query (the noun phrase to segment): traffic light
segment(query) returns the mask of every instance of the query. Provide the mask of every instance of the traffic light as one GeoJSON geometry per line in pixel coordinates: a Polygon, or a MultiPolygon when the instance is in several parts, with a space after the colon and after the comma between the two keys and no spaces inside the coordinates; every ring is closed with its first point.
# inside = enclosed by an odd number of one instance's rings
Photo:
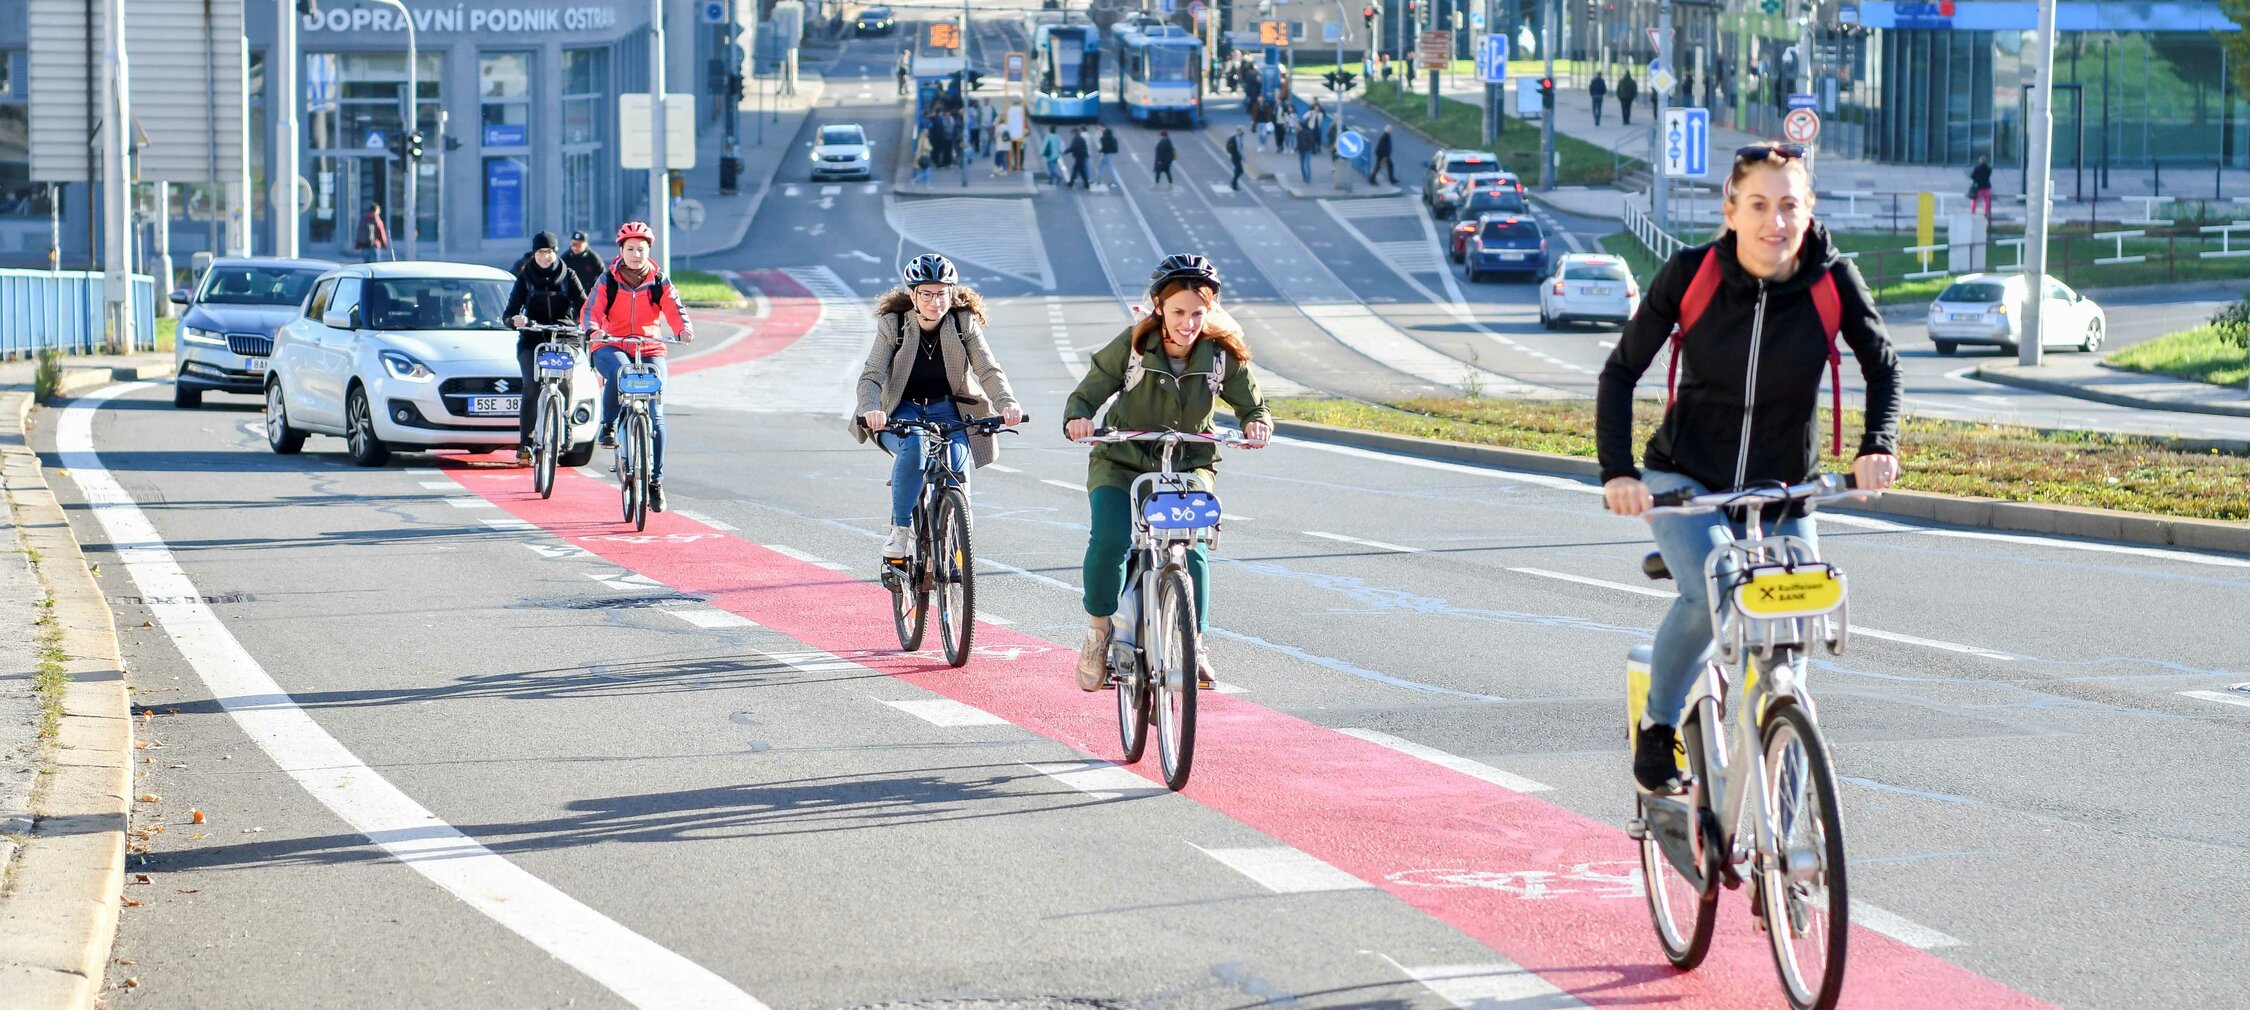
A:
{"type": "Polygon", "coordinates": [[[1357,75],[1349,71],[1338,69],[1324,74],[1323,78],[1327,83],[1330,89],[1340,94],[1348,91],[1353,87],[1357,75]]]}
{"type": "Polygon", "coordinates": [[[1553,110],[1555,98],[1554,91],[1554,82],[1552,78],[1543,77],[1538,80],[1538,91],[1543,109],[1553,110]]]}
{"type": "Polygon", "coordinates": [[[745,95],[745,79],[740,73],[730,73],[727,77],[727,92],[731,100],[737,103],[741,102],[745,95]]]}
{"type": "Polygon", "coordinates": [[[1373,6],[1367,6],[1363,8],[1363,21],[1368,30],[1372,31],[1377,13],[1377,9],[1373,6]]]}
{"type": "Polygon", "coordinates": [[[406,138],[406,156],[411,159],[421,159],[424,155],[424,136],[419,130],[408,134],[406,138]]]}
{"type": "Polygon", "coordinates": [[[968,88],[972,91],[978,90],[981,86],[981,82],[984,75],[980,71],[973,69],[968,69],[966,73],[968,84],[968,88]]]}

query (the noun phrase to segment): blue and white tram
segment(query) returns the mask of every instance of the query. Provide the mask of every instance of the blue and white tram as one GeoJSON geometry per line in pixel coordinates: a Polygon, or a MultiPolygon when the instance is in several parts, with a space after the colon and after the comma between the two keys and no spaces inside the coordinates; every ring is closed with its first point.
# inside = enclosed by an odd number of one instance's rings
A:
{"type": "Polygon", "coordinates": [[[1101,52],[1098,29],[1088,24],[1041,24],[1034,37],[1033,51],[1035,83],[1030,111],[1034,120],[1090,122],[1100,119],[1101,52]]]}
{"type": "Polygon", "coordinates": [[[1133,120],[1152,125],[1167,123],[1202,125],[1203,42],[1177,25],[1164,25],[1126,34],[1120,38],[1119,99],[1133,120]]]}

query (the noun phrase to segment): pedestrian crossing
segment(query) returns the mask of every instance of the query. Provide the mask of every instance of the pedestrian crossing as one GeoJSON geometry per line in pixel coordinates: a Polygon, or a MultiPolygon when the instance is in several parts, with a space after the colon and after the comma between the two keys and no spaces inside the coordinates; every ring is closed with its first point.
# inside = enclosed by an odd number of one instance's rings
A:
{"type": "Polygon", "coordinates": [[[824,266],[790,268],[782,271],[818,302],[819,319],[803,336],[780,351],[736,365],[724,366],[674,377],[665,390],[665,405],[753,413],[808,413],[844,416],[852,405],[857,379],[874,337],[866,304],[837,273],[824,266]]]}
{"type": "MultiPolygon", "coordinates": [[[[783,184],[779,195],[784,198],[807,198],[811,199],[830,198],[844,194],[847,186],[834,184],[783,184]]],[[[880,194],[882,187],[880,183],[870,181],[850,184],[848,188],[856,195],[872,196],[880,194]]]]}
{"type": "Polygon", "coordinates": [[[907,243],[944,251],[947,256],[1038,285],[1043,290],[1055,290],[1054,271],[1041,237],[1033,201],[948,198],[903,200],[887,197],[883,203],[886,221],[907,243]]]}

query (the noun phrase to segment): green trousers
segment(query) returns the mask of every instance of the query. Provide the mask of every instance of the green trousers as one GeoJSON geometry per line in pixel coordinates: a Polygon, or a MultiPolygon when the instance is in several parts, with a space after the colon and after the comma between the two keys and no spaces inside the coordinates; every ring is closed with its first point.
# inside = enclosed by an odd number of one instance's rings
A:
{"type": "MultiPolygon", "coordinates": [[[[1113,616],[1117,610],[1118,598],[1123,587],[1131,546],[1132,523],[1128,490],[1120,487],[1098,486],[1089,490],[1091,529],[1083,564],[1084,608],[1090,616],[1113,616]]],[[[1199,630],[1208,631],[1209,599],[1209,573],[1206,547],[1199,544],[1187,551],[1186,566],[1194,584],[1199,630]]]]}

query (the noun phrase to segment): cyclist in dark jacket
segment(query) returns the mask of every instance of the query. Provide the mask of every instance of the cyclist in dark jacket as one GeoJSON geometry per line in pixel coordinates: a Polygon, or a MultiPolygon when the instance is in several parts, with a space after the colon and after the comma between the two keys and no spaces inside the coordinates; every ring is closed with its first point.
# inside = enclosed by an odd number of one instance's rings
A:
{"type": "MultiPolygon", "coordinates": [[[[1865,281],[1812,218],[1814,200],[1809,172],[1796,145],[1756,145],[1739,152],[1725,190],[1725,226],[1716,242],[1678,252],[1661,268],[1598,379],[1596,436],[1606,504],[1620,515],[1640,515],[1652,506],[1653,495],[1677,491],[1704,493],[1766,483],[1802,483],[1818,473],[1820,444],[1816,415],[1830,342],[1812,290],[1822,277],[1832,277],[1841,312],[1840,338],[1852,351],[1865,382],[1865,428],[1851,469],[1861,489],[1880,489],[1895,481],[1900,395],[1898,360],[1865,281]],[[1631,433],[1633,387],[1668,342],[1688,287],[1709,252],[1715,252],[1721,280],[1692,330],[1682,335],[1677,393],[1644,451],[1645,473],[1634,466],[1631,433]]],[[[1635,744],[1634,773],[1642,788],[1659,792],[1679,789],[1674,753],[1677,724],[1694,676],[1713,652],[1704,561],[1723,539],[1726,520],[1716,515],[1664,515],[1649,518],[1654,537],[1680,593],[1658,630],[1652,654],[1648,703],[1635,744]]],[[[1766,516],[1763,521],[1778,533],[1814,539],[1810,516],[1766,516]]]]}
{"type": "MultiPolygon", "coordinates": [[[[557,255],[555,235],[542,231],[534,237],[532,252],[520,263],[508,305],[503,314],[511,326],[521,329],[528,324],[553,325],[573,325],[585,303],[586,293],[578,277],[557,255]]],[[[518,334],[517,355],[521,377],[519,418],[520,440],[518,463],[529,464],[532,452],[531,437],[538,400],[532,393],[536,380],[533,369],[533,359],[537,346],[548,338],[542,335],[518,334]]]]}

